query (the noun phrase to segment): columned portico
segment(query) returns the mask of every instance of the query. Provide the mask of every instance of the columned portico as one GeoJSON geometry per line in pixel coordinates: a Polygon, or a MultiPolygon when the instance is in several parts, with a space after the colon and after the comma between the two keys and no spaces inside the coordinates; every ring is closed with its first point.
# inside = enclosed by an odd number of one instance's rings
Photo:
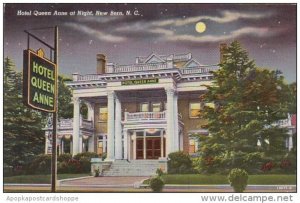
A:
{"type": "Polygon", "coordinates": [[[73,148],[72,152],[73,154],[77,154],[81,152],[82,150],[82,143],[80,139],[80,99],[77,97],[73,97],[73,132],[73,148]]]}
{"type": "Polygon", "coordinates": [[[108,91],[108,97],[107,95],[108,101],[107,107],[108,111],[107,128],[107,160],[114,160],[115,158],[115,118],[115,95],[114,91],[108,91]]]}

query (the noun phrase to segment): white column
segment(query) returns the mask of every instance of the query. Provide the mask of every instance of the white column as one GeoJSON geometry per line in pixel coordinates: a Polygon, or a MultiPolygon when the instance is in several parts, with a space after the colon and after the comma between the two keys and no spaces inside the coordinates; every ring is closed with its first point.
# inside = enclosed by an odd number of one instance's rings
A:
{"type": "Polygon", "coordinates": [[[94,145],[94,136],[92,136],[88,138],[88,152],[95,152],[94,145]]]}
{"type": "Polygon", "coordinates": [[[183,129],[181,129],[181,132],[179,136],[180,136],[180,150],[183,151],[183,129]]]}
{"type": "MultiPolygon", "coordinates": [[[[94,120],[94,103],[92,103],[86,102],[86,104],[88,108],[88,112],[87,119],[90,121],[92,121],[93,128],[95,127],[94,124],[95,123],[94,120]]],[[[95,147],[95,134],[91,134],[93,135],[88,139],[88,152],[96,152],[95,147]]]]}
{"type": "Polygon", "coordinates": [[[79,135],[79,147],[80,145],[79,149],[79,153],[82,153],[83,151],[84,145],[82,135],[79,135]]]}
{"type": "Polygon", "coordinates": [[[168,154],[175,151],[174,148],[174,89],[168,88],[167,90],[166,88],[167,100],[167,122],[166,141],[166,156],[168,156],[168,154]]]}
{"type": "Polygon", "coordinates": [[[289,135],[288,140],[288,150],[291,151],[293,147],[293,131],[291,130],[289,130],[288,137],[289,135]]]}
{"type": "Polygon", "coordinates": [[[75,155],[79,153],[81,148],[82,148],[81,145],[79,137],[80,137],[80,99],[77,97],[73,97],[73,106],[74,104],[73,111],[73,146],[72,154],[75,155]]]}
{"type": "Polygon", "coordinates": [[[116,97],[115,102],[116,100],[115,117],[115,158],[118,159],[122,159],[122,133],[121,116],[121,103],[118,97],[116,97]]]}
{"type": "MultiPolygon", "coordinates": [[[[105,152],[106,154],[106,150],[107,140],[105,134],[103,137],[103,154],[105,152]]],[[[97,145],[98,147],[98,142],[97,145]]]]}
{"type": "Polygon", "coordinates": [[[129,134],[128,130],[127,133],[127,146],[128,144],[127,150],[128,148],[127,155],[127,159],[130,160],[132,159],[131,152],[132,151],[131,148],[132,147],[131,144],[131,133],[129,134]]]}
{"type": "Polygon", "coordinates": [[[46,131],[45,136],[45,154],[48,154],[48,133],[50,133],[46,131]]]}
{"type": "Polygon", "coordinates": [[[129,152],[128,147],[128,132],[127,131],[129,130],[125,129],[123,131],[124,140],[123,138],[124,142],[124,155],[123,156],[125,160],[128,159],[129,155],[128,157],[128,150],[129,152]]]}
{"type": "Polygon", "coordinates": [[[70,154],[73,154],[73,141],[70,140],[70,154]]]}
{"type": "Polygon", "coordinates": [[[114,147],[115,141],[115,137],[114,139],[115,133],[115,111],[115,94],[113,91],[109,91],[108,94],[108,112],[107,131],[107,159],[110,160],[114,160],[115,158],[115,145],[114,147]]]}
{"type": "Polygon", "coordinates": [[[181,150],[180,149],[180,144],[179,146],[180,141],[179,134],[178,117],[178,95],[176,94],[174,94],[174,122],[174,149],[172,150],[177,151],[181,150]]]}

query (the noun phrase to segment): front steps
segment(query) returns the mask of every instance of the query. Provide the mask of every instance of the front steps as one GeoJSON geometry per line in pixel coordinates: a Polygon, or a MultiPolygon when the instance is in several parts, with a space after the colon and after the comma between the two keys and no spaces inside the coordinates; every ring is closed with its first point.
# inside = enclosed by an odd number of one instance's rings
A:
{"type": "Polygon", "coordinates": [[[103,172],[103,176],[150,176],[155,175],[156,171],[159,167],[159,161],[157,160],[133,160],[129,161],[125,160],[116,160],[112,162],[112,164],[108,170],[104,170],[103,172]]]}

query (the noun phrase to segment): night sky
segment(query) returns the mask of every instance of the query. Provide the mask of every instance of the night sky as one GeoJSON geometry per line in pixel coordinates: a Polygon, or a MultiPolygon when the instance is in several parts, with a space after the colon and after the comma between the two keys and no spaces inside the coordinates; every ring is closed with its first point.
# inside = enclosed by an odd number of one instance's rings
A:
{"type": "MultiPolygon", "coordinates": [[[[257,66],[261,67],[281,70],[286,78],[287,82],[296,82],[296,4],[291,4],[6,4],[4,8],[4,56],[13,59],[18,69],[22,70],[22,50],[27,48],[27,35],[22,31],[42,27],[59,26],[59,73],[69,75],[75,72],[82,74],[96,73],[96,53],[102,53],[106,54],[108,61],[120,64],[134,64],[136,56],[147,56],[154,52],[162,55],[191,52],[196,59],[203,65],[215,64],[219,63],[219,44],[223,42],[229,43],[236,39],[248,50],[251,59],[255,59],[257,66]],[[207,27],[200,31],[196,31],[195,26],[199,21],[207,27]],[[51,16],[34,16],[35,12],[50,12],[51,16]],[[95,15],[89,16],[79,15],[81,11],[90,11],[95,15]],[[16,15],[20,12],[31,11],[31,16],[16,15]],[[54,11],[65,12],[66,16],[60,16],[54,15],[54,11]],[[96,12],[107,12],[108,16],[95,16],[96,12]],[[124,12],[122,16],[110,12],[124,12]],[[131,15],[125,15],[126,11],[130,11],[131,15]],[[75,11],[75,15],[70,17],[72,11],[75,11]]],[[[31,32],[53,45],[53,29],[33,30],[31,32]]],[[[34,50],[40,47],[45,48],[32,41],[31,46],[34,50]]]]}

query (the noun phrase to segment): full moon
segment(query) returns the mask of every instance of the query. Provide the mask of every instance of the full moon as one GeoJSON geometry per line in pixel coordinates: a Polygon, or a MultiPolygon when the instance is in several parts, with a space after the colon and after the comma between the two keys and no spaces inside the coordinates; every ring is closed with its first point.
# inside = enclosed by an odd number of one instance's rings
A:
{"type": "Polygon", "coordinates": [[[201,33],[205,32],[206,28],[206,24],[202,22],[198,22],[195,26],[195,30],[199,33],[201,33]]]}

